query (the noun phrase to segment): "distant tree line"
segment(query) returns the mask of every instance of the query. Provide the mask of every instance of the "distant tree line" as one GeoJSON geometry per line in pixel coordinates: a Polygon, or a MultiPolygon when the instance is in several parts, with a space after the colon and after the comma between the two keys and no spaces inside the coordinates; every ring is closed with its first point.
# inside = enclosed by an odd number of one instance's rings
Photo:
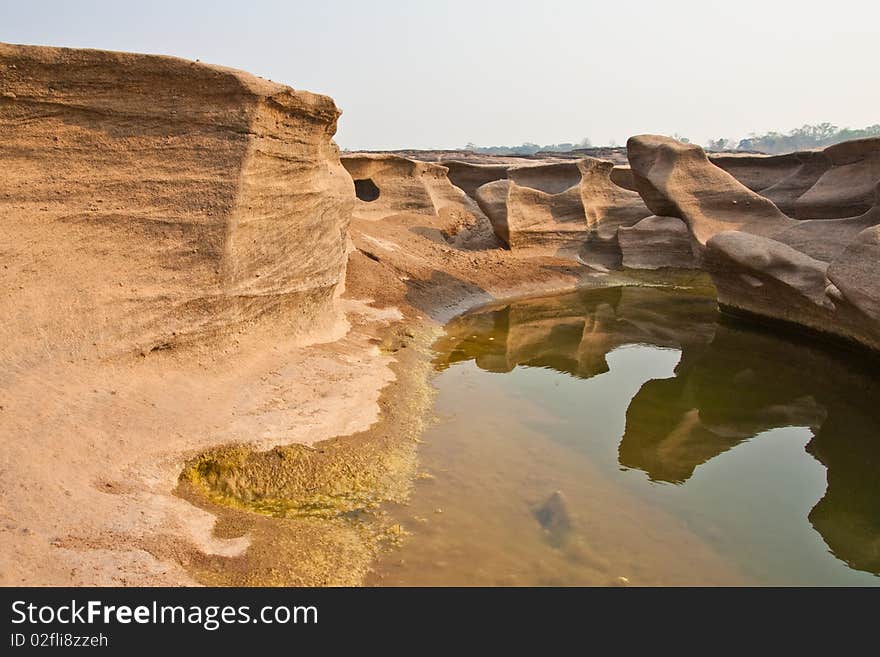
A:
{"type": "Polygon", "coordinates": [[[541,145],[535,143],[527,142],[517,146],[498,146],[482,147],[472,143],[468,143],[464,148],[475,153],[493,155],[532,155],[540,151],[567,152],[577,149],[588,148],[592,145],[588,138],[584,138],[579,143],[565,143],[541,145]]]}
{"type": "Polygon", "coordinates": [[[706,145],[709,150],[717,151],[730,150],[740,150],[757,151],[773,154],[820,148],[845,141],[855,139],[880,136],[880,123],[862,129],[842,128],[826,122],[813,125],[804,125],[785,134],[773,131],[760,135],[754,133],[738,141],[724,138],[710,140],[706,145]]]}
{"type": "MultiPolygon", "coordinates": [[[[813,125],[805,125],[785,133],[781,133],[773,131],[762,134],[751,133],[745,138],[738,140],[723,138],[709,140],[706,145],[707,150],[714,151],[736,150],[753,151],[775,154],[819,148],[854,139],[880,136],[880,123],[860,129],[840,128],[833,124],[826,122],[813,125]]],[[[565,152],[592,147],[592,143],[587,137],[576,143],[564,143],[540,145],[535,143],[527,142],[517,146],[497,146],[483,147],[469,142],[464,148],[475,153],[494,155],[532,155],[538,152],[565,152]]],[[[690,143],[689,139],[677,133],[671,136],[680,141],[690,143]]],[[[612,139],[607,146],[618,146],[612,139]]]]}

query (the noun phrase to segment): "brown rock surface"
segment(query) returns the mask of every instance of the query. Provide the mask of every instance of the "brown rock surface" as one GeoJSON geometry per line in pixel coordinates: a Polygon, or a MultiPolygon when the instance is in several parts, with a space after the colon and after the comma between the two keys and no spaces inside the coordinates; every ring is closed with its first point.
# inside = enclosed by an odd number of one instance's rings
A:
{"type": "Polygon", "coordinates": [[[341,159],[343,165],[355,182],[356,189],[363,188],[365,192],[359,192],[353,215],[357,219],[379,219],[403,212],[427,215],[435,215],[448,208],[478,212],[473,202],[459,189],[452,185],[447,177],[447,168],[438,164],[412,160],[389,154],[344,154],[341,159]],[[370,194],[368,188],[374,188],[370,194]]]}
{"type": "Polygon", "coordinates": [[[800,168],[802,161],[798,154],[794,153],[779,155],[765,155],[749,153],[712,153],[708,155],[709,161],[727,172],[752,191],[760,192],[778,183],[800,168]]]}
{"type": "Polygon", "coordinates": [[[506,179],[490,182],[480,187],[475,193],[475,198],[478,205],[490,221],[493,230],[497,237],[507,245],[511,244],[510,228],[508,224],[508,196],[512,182],[506,179]]]}
{"type": "Polygon", "coordinates": [[[687,223],[694,238],[702,246],[716,233],[729,230],[740,230],[758,235],[770,234],[793,224],[793,220],[785,216],[772,202],[741,184],[730,174],[711,164],[701,147],[678,142],[671,138],[653,135],[642,135],[629,138],[627,146],[634,180],[645,203],[656,215],[679,217],[687,223]]]}
{"type": "Polygon", "coordinates": [[[827,275],[830,285],[826,291],[837,311],[837,315],[848,327],[849,337],[880,351],[880,225],[875,225],[860,232],[840,255],[829,266],[827,275]]]}
{"type": "Polygon", "coordinates": [[[825,297],[827,263],[815,259],[776,240],[738,231],[717,233],[707,244],[704,259],[704,266],[710,273],[718,291],[719,302],[726,306],[816,329],[820,329],[831,321],[832,306],[825,297]]]}
{"type": "Polygon", "coordinates": [[[577,257],[606,266],[619,266],[620,256],[616,228],[633,224],[649,214],[638,195],[613,183],[610,176],[614,166],[611,162],[588,158],[577,161],[511,168],[507,171],[508,180],[491,182],[476,190],[477,201],[492,223],[497,235],[514,249],[537,251],[570,257],[577,257]]]}
{"type": "Polygon", "coordinates": [[[721,233],[712,238],[706,246],[705,266],[716,286],[720,303],[730,308],[803,326],[820,333],[834,335],[880,351],[880,295],[877,239],[880,210],[879,205],[863,215],[846,219],[804,221],[769,238],[738,232],[721,233]]]}
{"type": "Polygon", "coordinates": [[[794,206],[794,216],[799,219],[826,219],[855,216],[867,212],[874,203],[874,189],[880,181],[880,138],[870,138],[845,142],[827,147],[823,152],[830,165],[812,186],[796,199],[794,206]]]}
{"type": "Polygon", "coordinates": [[[681,219],[673,217],[661,217],[652,215],[631,226],[620,226],[617,235],[622,255],[622,265],[628,268],[639,269],[657,269],[666,267],[685,268],[698,268],[698,262],[693,252],[691,237],[686,225],[681,219]]]}
{"type": "Polygon", "coordinates": [[[799,219],[832,219],[855,216],[865,213],[873,205],[873,189],[880,180],[880,138],[866,138],[833,145],[822,149],[772,156],[745,154],[715,154],[708,156],[712,163],[728,172],[748,188],[771,200],[788,216],[799,219]]]}
{"type": "Polygon", "coordinates": [[[631,226],[648,216],[649,212],[638,193],[619,185],[613,181],[612,174],[617,167],[606,161],[595,159],[583,159],[578,164],[582,176],[579,187],[584,208],[588,231],[586,243],[580,251],[580,258],[589,264],[598,264],[610,267],[619,267],[621,263],[620,247],[618,243],[618,229],[631,226]]]}
{"type": "Polygon", "coordinates": [[[796,213],[795,205],[800,197],[815,184],[831,165],[825,153],[821,151],[804,151],[792,155],[799,160],[800,165],[789,174],[772,185],[763,189],[760,193],[772,201],[788,216],[795,217],[796,213]]]}
{"type": "Polygon", "coordinates": [[[487,183],[507,178],[507,172],[511,165],[501,164],[481,164],[456,160],[444,160],[440,163],[448,169],[448,178],[453,184],[461,189],[472,199],[476,199],[476,190],[487,183]]]}
{"type": "MultiPolygon", "coordinates": [[[[824,214],[829,217],[865,208],[865,186],[871,184],[872,207],[857,216],[797,221],[785,217],[772,202],[752,192],[723,171],[711,166],[700,148],[659,137],[631,137],[629,147],[634,176],[649,206],[666,209],[686,221],[695,240],[704,246],[703,267],[712,275],[722,307],[841,337],[876,350],[880,348],[880,316],[876,238],[880,215],[880,188],[875,179],[874,160],[880,140],[860,140],[837,145],[802,160],[802,165],[788,177],[791,191],[797,186],[792,181],[810,182],[814,177],[818,180],[794,202],[796,208],[811,208],[810,214],[824,214]]],[[[775,185],[777,193],[785,180],[775,185]]]]}
{"type": "Polygon", "coordinates": [[[400,215],[409,215],[425,217],[439,217],[446,228],[442,233],[432,227],[434,239],[448,240],[457,245],[467,244],[474,248],[492,247],[497,246],[487,219],[476,203],[461,189],[450,182],[447,167],[435,163],[413,160],[390,154],[365,153],[344,155],[341,161],[353,179],[358,197],[352,216],[360,220],[380,220],[400,215]]]}
{"type": "Polygon", "coordinates": [[[638,189],[633,178],[632,171],[629,165],[615,165],[611,171],[610,177],[613,182],[620,187],[638,193],[638,189]]]}
{"type": "Polygon", "coordinates": [[[345,235],[353,199],[351,183],[340,163],[332,138],[339,112],[331,99],[262,80],[241,72],[172,58],[97,51],[0,45],[3,90],[15,96],[0,98],[0,126],[4,173],[0,181],[0,238],[5,279],[17,282],[7,287],[3,306],[16,309],[4,323],[6,347],[34,354],[31,345],[39,343],[44,358],[47,354],[111,353],[134,347],[149,351],[206,332],[224,331],[267,313],[282,313],[293,329],[310,329],[336,321],[331,299],[345,269],[345,235]]]}

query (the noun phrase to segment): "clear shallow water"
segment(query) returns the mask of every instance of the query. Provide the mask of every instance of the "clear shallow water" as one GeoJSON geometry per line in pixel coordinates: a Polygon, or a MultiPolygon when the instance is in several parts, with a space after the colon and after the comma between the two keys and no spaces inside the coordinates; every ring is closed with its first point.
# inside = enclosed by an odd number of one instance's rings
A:
{"type": "Polygon", "coordinates": [[[645,288],[615,288],[524,301],[472,313],[453,320],[436,346],[437,423],[426,432],[421,450],[422,471],[408,505],[391,510],[407,533],[399,547],[382,556],[371,584],[439,585],[730,584],[879,585],[880,563],[880,390],[875,365],[803,341],[782,339],[744,325],[720,320],[713,300],[692,294],[645,288]]]}

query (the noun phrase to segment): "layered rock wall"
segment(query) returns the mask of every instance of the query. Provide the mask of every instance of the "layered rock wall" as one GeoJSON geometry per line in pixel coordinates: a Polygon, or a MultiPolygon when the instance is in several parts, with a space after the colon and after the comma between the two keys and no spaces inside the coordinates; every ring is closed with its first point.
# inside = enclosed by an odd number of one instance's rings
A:
{"type": "Polygon", "coordinates": [[[5,290],[4,306],[15,309],[4,326],[25,344],[28,336],[45,344],[45,349],[110,351],[133,346],[149,351],[207,331],[225,330],[270,312],[279,312],[291,331],[307,331],[334,320],[333,294],[345,271],[345,235],[354,198],[351,181],[340,164],[333,137],[339,112],[330,98],[272,83],[241,72],[174,58],[98,51],[0,45],[0,156],[5,175],[0,176],[0,242],[5,275],[18,284],[5,290]]]}

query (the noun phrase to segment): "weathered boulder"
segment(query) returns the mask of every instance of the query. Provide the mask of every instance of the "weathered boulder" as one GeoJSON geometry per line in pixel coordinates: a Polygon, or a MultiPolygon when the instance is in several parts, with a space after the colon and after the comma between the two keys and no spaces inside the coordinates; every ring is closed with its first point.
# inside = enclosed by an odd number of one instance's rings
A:
{"type": "Polygon", "coordinates": [[[812,257],[829,263],[840,255],[857,235],[866,228],[880,224],[880,204],[862,215],[838,219],[812,220],[797,221],[789,227],[771,234],[772,238],[788,245],[812,257]]]}
{"type": "Polygon", "coordinates": [[[277,313],[294,333],[333,322],[333,296],[346,264],[345,235],[354,199],[351,181],[342,167],[333,137],[339,112],[331,99],[264,80],[242,72],[169,57],[0,44],[0,158],[5,173],[0,178],[0,245],[3,283],[4,331],[7,348],[31,349],[39,341],[43,355],[58,350],[71,354],[83,348],[104,353],[135,346],[147,351],[208,332],[224,331],[268,313],[277,313]]]}
{"type": "Polygon", "coordinates": [[[869,345],[876,350],[880,350],[880,225],[875,225],[860,232],[847,247],[828,267],[827,276],[830,285],[825,289],[837,312],[836,316],[843,325],[840,330],[848,337],[860,343],[869,345]]]}
{"type": "Polygon", "coordinates": [[[698,268],[698,260],[693,251],[691,236],[685,223],[680,218],[651,215],[632,226],[621,226],[618,230],[617,236],[622,254],[622,263],[624,267],[636,269],[683,268],[698,268]]]}
{"type": "Polygon", "coordinates": [[[610,162],[591,158],[581,160],[578,164],[582,176],[579,187],[588,229],[587,241],[580,251],[580,258],[586,262],[606,265],[612,267],[620,267],[621,259],[620,249],[617,239],[619,228],[631,226],[650,214],[637,192],[626,189],[613,182],[611,175],[615,168],[610,162]]]}
{"type": "Polygon", "coordinates": [[[719,302],[726,308],[800,325],[818,332],[838,336],[876,350],[880,349],[880,268],[878,261],[877,235],[880,222],[880,187],[877,188],[877,205],[862,215],[843,219],[802,221],[769,237],[760,237],[739,232],[721,233],[712,238],[706,245],[704,265],[711,275],[718,291],[719,302]]]}
{"type": "Polygon", "coordinates": [[[590,158],[577,161],[509,168],[506,179],[488,183],[476,191],[477,202],[489,218],[497,235],[512,248],[580,258],[589,263],[595,262],[607,266],[620,266],[620,254],[617,238],[617,227],[631,225],[650,214],[638,194],[617,185],[610,179],[614,163],[590,158]]]}
{"type": "Polygon", "coordinates": [[[792,225],[794,221],[786,216],[769,200],[745,187],[730,174],[711,163],[702,148],[696,145],[681,143],[671,138],[653,135],[642,135],[629,138],[627,145],[634,181],[647,206],[657,215],[679,217],[687,223],[692,235],[700,245],[704,245],[715,234],[724,231],[739,230],[758,235],[766,235],[792,225]]]}
{"type": "Polygon", "coordinates": [[[724,307],[822,330],[832,322],[833,307],[825,295],[827,263],[813,258],[787,245],[772,239],[738,231],[718,233],[707,243],[704,256],[704,266],[710,273],[717,290],[719,302],[724,307]]]}

